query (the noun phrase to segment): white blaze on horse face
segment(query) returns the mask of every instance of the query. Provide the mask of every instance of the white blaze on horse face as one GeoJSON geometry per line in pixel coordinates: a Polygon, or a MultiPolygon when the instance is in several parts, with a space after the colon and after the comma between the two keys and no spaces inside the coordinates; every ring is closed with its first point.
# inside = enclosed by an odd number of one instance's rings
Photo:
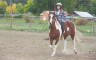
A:
{"type": "Polygon", "coordinates": [[[52,23],[53,14],[50,14],[50,23],[52,23]]]}

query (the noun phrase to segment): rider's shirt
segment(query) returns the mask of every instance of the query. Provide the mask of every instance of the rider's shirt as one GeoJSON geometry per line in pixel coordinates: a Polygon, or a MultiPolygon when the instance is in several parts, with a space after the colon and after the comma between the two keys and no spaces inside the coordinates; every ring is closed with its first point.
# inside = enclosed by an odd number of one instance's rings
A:
{"type": "Polygon", "coordinates": [[[63,9],[61,13],[58,11],[56,11],[56,15],[59,22],[65,22],[66,20],[64,13],[63,9]]]}

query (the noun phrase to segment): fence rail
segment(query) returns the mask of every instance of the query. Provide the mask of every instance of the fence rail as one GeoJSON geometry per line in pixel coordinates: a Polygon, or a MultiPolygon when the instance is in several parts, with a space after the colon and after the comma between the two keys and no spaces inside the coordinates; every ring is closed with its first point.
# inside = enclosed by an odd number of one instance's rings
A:
{"type": "MultiPolygon", "coordinates": [[[[35,16],[23,14],[16,14],[18,15],[14,14],[16,15],[0,15],[0,29],[8,29],[6,30],[10,29],[17,30],[21,30],[34,31],[41,31],[39,32],[43,31],[41,32],[45,31],[48,31],[49,30],[48,21],[41,21],[39,18],[39,16],[35,16]]],[[[96,21],[94,20],[88,20],[87,23],[89,24],[85,25],[80,25],[78,26],[77,24],[77,29],[80,30],[80,31],[86,33],[84,32],[94,35],[96,35],[96,21]]]]}
{"type": "Polygon", "coordinates": [[[26,15],[26,14],[23,14],[23,15],[21,14],[21,15],[19,14],[18,15],[12,15],[12,16],[10,15],[5,16],[4,15],[0,17],[0,29],[28,30],[27,31],[47,31],[48,30],[48,22],[47,21],[42,21],[39,19],[39,16],[31,16],[31,15],[26,15]],[[20,16],[19,15],[20,15],[20,16]],[[22,16],[21,16],[22,15],[22,16]]]}

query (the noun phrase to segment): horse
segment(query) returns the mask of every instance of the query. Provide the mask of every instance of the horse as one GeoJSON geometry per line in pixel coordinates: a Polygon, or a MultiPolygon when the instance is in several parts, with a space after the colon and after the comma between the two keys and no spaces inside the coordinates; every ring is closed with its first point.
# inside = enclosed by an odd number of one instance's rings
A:
{"type": "Polygon", "coordinates": [[[52,52],[51,56],[54,56],[56,54],[57,44],[61,37],[65,38],[64,39],[64,47],[63,52],[66,52],[67,40],[66,40],[69,35],[73,41],[74,46],[74,50],[75,54],[77,54],[76,47],[75,34],[76,28],[74,24],[70,21],[68,19],[65,23],[64,21],[64,31],[62,35],[62,31],[60,23],[59,23],[55,14],[55,12],[49,12],[49,34],[50,44],[50,48],[51,48],[53,52],[52,52]],[[53,45],[53,41],[55,40],[55,45],[53,45]]]}

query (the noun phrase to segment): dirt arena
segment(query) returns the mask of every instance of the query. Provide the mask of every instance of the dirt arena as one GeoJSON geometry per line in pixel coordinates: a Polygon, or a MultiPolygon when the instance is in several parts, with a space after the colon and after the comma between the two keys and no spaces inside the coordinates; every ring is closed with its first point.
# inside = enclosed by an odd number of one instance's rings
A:
{"type": "Polygon", "coordinates": [[[71,41],[69,37],[68,40],[68,44],[67,51],[66,53],[62,53],[63,47],[63,40],[61,40],[59,41],[56,55],[53,57],[50,56],[52,52],[49,46],[49,40],[45,40],[47,37],[48,39],[48,33],[37,33],[29,32],[13,31],[6,31],[0,30],[0,60],[96,60],[96,36],[84,36],[81,34],[78,36],[81,40],[81,42],[78,42],[76,48],[77,46],[78,54],[74,54],[73,52],[73,48],[72,39],[71,41]]]}

